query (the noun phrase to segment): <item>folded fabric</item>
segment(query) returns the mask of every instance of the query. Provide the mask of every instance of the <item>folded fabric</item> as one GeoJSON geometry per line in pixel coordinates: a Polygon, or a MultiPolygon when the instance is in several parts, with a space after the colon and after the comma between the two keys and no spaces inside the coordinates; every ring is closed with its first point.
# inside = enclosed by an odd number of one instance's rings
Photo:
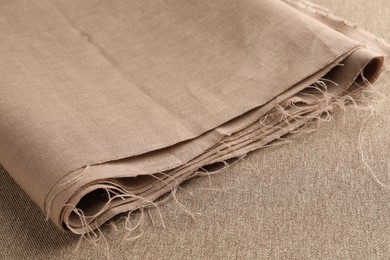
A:
{"type": "Polygon", "coordinates": [[[207,174],[207,166],[231,160],[266,145],[353,100],[377,78],[386,55],[390,53],[388,45],[371,35],[311,4],[288,0],[162,0],[152,1],[100,0],[38,1],[14,0],[0,3],[0,163],[31,198],[60,229],[82,234],[92,231],[117,214],[139,208],[151,206],[181,183],[192,177],[207,174]]]}

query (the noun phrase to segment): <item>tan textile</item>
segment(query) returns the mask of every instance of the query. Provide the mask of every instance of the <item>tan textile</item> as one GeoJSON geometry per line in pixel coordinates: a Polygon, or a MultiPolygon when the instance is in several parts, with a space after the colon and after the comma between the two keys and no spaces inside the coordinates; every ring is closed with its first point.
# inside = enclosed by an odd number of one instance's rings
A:
{"type": "Polygon", "coordinates": [[[239,157],[255,149],[260,148],[292,131],[311,120],[345,104],[376,79],[389,49],[385,43],[331,16],[322,15],[322,11],[299,2],[267,0],[167,1],[99,1],[95,0],[47,1],[36,2],[17,0],[0,4],[1,21],[0,76],[0,163],[27,194],[58,227],[80,234],[90,232],[119,213],[153,205],[156,200],[185,180],[204,173],[203,166],[239,157]]]}

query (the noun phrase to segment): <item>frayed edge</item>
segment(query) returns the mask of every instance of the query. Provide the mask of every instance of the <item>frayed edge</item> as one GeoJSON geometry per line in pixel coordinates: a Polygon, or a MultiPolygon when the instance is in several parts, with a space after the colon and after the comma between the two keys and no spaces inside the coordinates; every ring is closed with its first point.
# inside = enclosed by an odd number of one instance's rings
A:
{"type": "MultiPolygon", "coordinates": [[[[388,99],[370,84],[363,74],[360,75],[364,85],[364,91],[362,91],[363,86],[359,86],[358,91],[349,95],[336,96],[327,92],[327,84],[338,84],[326,79],[321,79],[316,82],[307,88],[305,93],[297,93],[314,97],[317,99],[314,105],[319,105],[319,116],[307,115],[303,109],[302,114],[296,113],[290,113],[289,108],[298,109],[297,105],[290,98],[278,105],[263,117],[259,119],[260,124],[266,128],[271,128],[275,126],[275,117],[272,117],[272,113],[279,114],[280,117],[276,119],[283,122],[291,128],[288,134],[315,132],[319,127],[320,123],[332,120],[331,111],[337,108],[345,110],[347,104],[351,104],[356,108],[367,108],[372,109],[372,101],[383,102],[388,99]],[[306,122],[297,128],[290,122],[295,121],[306,120],[306,122]],[[313,122],[317,122],[316,126],[308,131],[305,128],[313,125],[313,122]]],[[[110,202],[115,199],[125,199],[131,197],[145,201],[149,204],[140,208],[141,215],[137,223],[133,227],[130,222],[130,218],[134,210],[129,212],[125,220],[125,228],[128,232],[125,236],[124,241],[133,241],[139,239],[144,233],[143,223],[145,219],[144,212],[146,209],[153,224],[154,222],[149,209],[152,207],[157,208],[161,222],[165,229],[165,224],[159,206],[173,199],[180,209],[194,220],[196,215],[200,215],[200,213],[193,213],[179,201],[176,196],[177,191],[180,189],[193,196],[193,193],[185,189],[180,186],[181,182],[168,174],[164,173],[159,173],[166,177],[173,180],[175,185],[167,195],[160,199],[158,199],[154,202],[137,195],[117,193],[110,189],[106,190],[109,199],[102,209],[97,213],[92,216],[86,217],[82,211],[71,205],[65,205],[72,207],[72,211],[80,218],[82,228],[89,231],[87,234],[81,235],[81,239],[86,238],[93,241],[95,243],[100,240],[101,232],[98,226],[94,231],[89,224],[88,219],[97,217],[109,208],[110,202]]],[[[210,190],[227,190],[225,189],[213,189],[210,176],[218,173],[230,165],[226,160],[222,160],[223,167],[215,171],[209,171],[204,167],[199,168],[197,172],[189,177],[200,176],[207,176],[209,179],[210,190]]],[[[390,189],[390,185],[382,183],[368,164],[362,151],[361,135],[364,127],[368,119],[368,116],[359,132],[359,146],[363,163],[370,171],[376,181],[382,186],[390,189]]],[[[268,147],[277,144],[277,140],[285,140],[282,136],[273,141],[260,147],[268,147]]],[[[167,185],[167,181],[156,176],[152,176],[167,185]]],[[[72,232],[77,233],[77,231],[68,226],[72,232]]],[[[238,159],[241,160],[245,154],[238,159]]]]}

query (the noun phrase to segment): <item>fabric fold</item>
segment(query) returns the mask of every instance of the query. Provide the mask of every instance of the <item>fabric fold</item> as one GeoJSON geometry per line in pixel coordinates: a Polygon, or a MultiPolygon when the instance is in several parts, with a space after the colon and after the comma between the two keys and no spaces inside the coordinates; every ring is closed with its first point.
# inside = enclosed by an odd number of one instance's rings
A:
{"type": "Polygon", "coordinates": [[[92,231],[117,214],[154,205],[182,182],[192,177],[207,174],[208,167],[218,167],[218,163],[225,162],[222,166],[247,153],[263,147],[306,124],[350,103],[379,76],[385,58],[390,52],[389,46],[371,35],[342,20],[306,3],[287,0],[234,0],[200,1],[162,0],[150,2],[127,1],[73,0],[65,2],[55,0],[32,3],[22,0],[0,5],[0,12],[5,18],[0,21],[0,33],[2,40],[0,47],[0,94],[3,98],[0,104],[0,162],[13,178],[42,210],[60,229],[82,234],[92,231]]]}

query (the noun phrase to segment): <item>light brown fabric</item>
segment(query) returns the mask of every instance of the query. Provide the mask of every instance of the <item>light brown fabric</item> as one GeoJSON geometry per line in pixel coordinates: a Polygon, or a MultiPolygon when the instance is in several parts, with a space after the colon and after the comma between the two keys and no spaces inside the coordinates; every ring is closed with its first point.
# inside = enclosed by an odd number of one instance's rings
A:
{"type": "MultiPolygon", "coordinates": [[[[249,154],[239,162],[211,178],[193,178],[181,186],[192,192],[192,196],[182,190],[176,194],[178,200],[191,211],[201,213],[194,221],[172,200],[159,207],[167,228],[162,228],[156,222],[156,209],[149,209],[156,225],[152,226],[147,213],[143,228],[145,233],[135,241],[124,241],[123,221],[117,222],[117,231],[110,225],[102,229],[109,244],[111,259],[333,259],[386,259],[389,254],[389,194],[373,180],[367,168],[363,165],[358,147],[359,132],[368,112],[348,108],[345,113],[337,113],[331,121],[321,125],[317,132],[293,138],[290,144],[262,149],[249,154]]],[[[68,233],[62,233],[50,222],[45,222],[43,214],[5,172],[0,170],[0,237],[1,259],[105,259],[105,246],[94,246],[84,240],[76,251],[78,237],[68,233]]],[[[375,105],[375,112],[367,121],[360,135],[367,162],[382,179],[386,180],[389,153],[388,132],[390,127],[388,102],[375,105]]],[[[321,4],[389,41],[390,6],[387,0],[362,1],[316,0],[321,4]]],[[[389,92],[389,73],[387,69],[374,86],[388,96],[389,92]]],[[[136,222],[140,213],[133,213],[132,218],[136,222]]]]}
{"type": "Polygon", "coordinates": [[[0,162],[26,193],[58,227],[81,234],[91,231],[119,213],[153,205],[155,201],[185,180],[203,173],[203,166],[238,157],[278,139],[309,121],[343,105],[368,85],[365,79],[372,82],[376,79],[389,49],[387,45],[370,35],[302,3],[286,1],[159,1],[147,2],[90,0],[86,1],[41,1],[37,3],[18,1],[2,4],[0,10],[3,15],[2,42],[0,49],[1,93],[0,162]]]}

